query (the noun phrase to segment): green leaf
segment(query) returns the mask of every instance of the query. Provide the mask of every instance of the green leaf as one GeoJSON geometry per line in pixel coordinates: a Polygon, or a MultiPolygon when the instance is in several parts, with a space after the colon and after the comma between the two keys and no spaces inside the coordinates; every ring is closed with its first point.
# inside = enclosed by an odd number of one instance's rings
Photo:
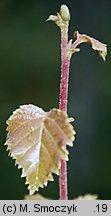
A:
{"type": "Polygon", "coordinates": [[[39,188],[46,186],[48,181],[53,181],[52,173],[59,174],[60,164],[60,160],[68,160],[68,152],[65,148],[66,144],[71,146],[74,139],[75,132],[70,122],[73,121],[73,118],[68,118],[66,113],[57,109],[53,109],[48,112],[44,112],[41,108],[33,105],[23,105],[13,113],[13,115],[9,118],[7,122],[8,126],[7,129],[8,133],[7,140],[5,144],[8,150],[11,157],[16,160],[16,164],[18,164],[18,168],[22,168],[22,177],[26,177],[26,184],[29,184],[28,188],[30,192],[30,195],[34,194],[39,188]]]}

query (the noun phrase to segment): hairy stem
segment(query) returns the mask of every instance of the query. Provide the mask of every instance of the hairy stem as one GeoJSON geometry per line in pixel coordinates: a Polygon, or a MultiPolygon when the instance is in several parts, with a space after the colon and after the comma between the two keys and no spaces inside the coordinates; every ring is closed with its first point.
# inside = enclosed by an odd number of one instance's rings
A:
{"type": "MultiPolygon", "coordinates": [[[[60,11],[61,12],[56,14],[58,15],[50,15],[47,21],[51,21],[55,22],[56,25],[60,27],[61,31],[61,76],[60,89],[59,108],[63,111],[67,112],[68,94],[68,89],[69,71],[70,61],[72,54],[80,51],[80,49],[76,47],[83,42],[87,42],[91,44],[93,49],[98,51],[100,56],[105,60],[105,58],[107,54],[107,49],[106,44],[104,44],[95,39],[84,34],[79,34],[79,32],[77,30],[74,34],[74,35],[77,39],[72,44],[72,40],[71,39],[68,43],[68,29],[70,18],[70,12],[67,6],[65,5],[61,5],[60,11]]],[[[60,184],[60,200],[67,200],[68,198],[67,179],[67,166],[66,161],[62,160],[61,161],[60,176],[59,180],[60,184]]]]}
{"type": "MultiPolygon", "coordinates": [[[[68,87],[69,71],[70,59],[67,54],[68,38],[68,26],[67,24],[65,28],[61,30],[61,75],[60,90],[59,107],[61,110],[67,112],[67,105],[68,91],[68,87]]],[[[63,200],[67,200],[68,198],[67,180],[67,166],[66,161],[62,160],[61,161],[60,178],[59,180],[60,184],[60,199],[63,200]]]]}

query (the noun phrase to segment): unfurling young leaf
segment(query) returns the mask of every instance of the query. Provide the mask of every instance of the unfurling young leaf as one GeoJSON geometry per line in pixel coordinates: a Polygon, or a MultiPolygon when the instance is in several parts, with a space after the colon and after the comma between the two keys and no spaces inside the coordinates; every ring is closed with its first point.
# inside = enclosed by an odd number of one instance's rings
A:
{"type": "Polygon", "coordinates": [[[20,106],[20,108],[16,110],[8,120],[7,122],[8,126],[7,128],[8,134],[6,143],[7,147],[12,158],[16,160],[16,164],[18,164],[18,168],[22,168],[22,177],[26,177],[26,184],[29,184],[28,188],[31,195],[36,191],[38,191],[39,187],[43,187],[46,186],[48,181],[53,181],[52,173],[59,174],[60,164],[60,159],[68,160],[68,152],[65,148],[66,144],[71,146],[74,139],[75,132],[70,122],[73,121],[73,118],[68,118],[66,113],[57,109],[53,109],[49,112],[45,112],[40,108],[36,106],[29,104],[31,105],[26,105],[20,106]]]}
{"type": "Polygon", "coordinates": [[[73,49],[74,49],[80,44],[84,42],[89,42],[87,43],[91,44],[93,49],[98,51],[100,56],[105,61],[107,53],[107,45],[103,43],[102,43],[99,41],[91,37],[86,35],[87,34],[80,34],[77,30],[74,34],[75,37],[77,38],[75,42],[73,43],[72,48],[73,49]]]}

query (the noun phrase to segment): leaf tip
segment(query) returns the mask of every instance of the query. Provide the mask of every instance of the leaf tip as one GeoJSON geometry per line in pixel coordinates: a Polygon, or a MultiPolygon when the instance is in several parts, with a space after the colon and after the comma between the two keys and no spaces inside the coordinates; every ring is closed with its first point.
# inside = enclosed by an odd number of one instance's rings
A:
{"type": "Polygon", "coordinates": [[[100,57],[104,60],[102,61],[106,61],[107,51],[107,46],[108,45],[104,44],[104,50],[103,51],[99,51],[99,53],[100,57]]]}
{"type": "Polygon", "coordinates": [[[54,15],[50,15],[46,20],[47,21],[51,21],[55,22],[58,21],[58,17],[54,15]]]}

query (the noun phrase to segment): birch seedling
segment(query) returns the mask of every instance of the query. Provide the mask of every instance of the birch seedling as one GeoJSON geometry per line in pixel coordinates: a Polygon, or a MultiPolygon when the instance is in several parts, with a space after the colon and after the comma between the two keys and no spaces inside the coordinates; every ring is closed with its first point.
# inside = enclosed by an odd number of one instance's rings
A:
{"type": "Polygon", "coordinates": [[[40,108],[36,106],[31,104],[27,105],[23,105],[13,112],[13,113],[7,121],[7,129],[8,133],[7,138],[5,145],[6,145],[10,155],[15,161],[17,165],[18,163],[18,168],[22,168],[22,177],[26,177],[26,184],[28,184],[29,193],[32,195],[42,187],[47,186],[48,181],[53,181],[53,173],[59,175],[59,181],[60,195],[59,199],[64,200],[68,200],[67,179],[67,168],[68,152],[66,148],[66,145],[72,146],[75,138],[75,131],[71,123],[73,120],[73,118],[69,118],[67,114],[68,96],[68,90],[69,70],[71,58],[73,54],[81,50],[77,46],[84,42],[88,42],[91,45],[93,49],[98,51],[100,56],[104,61],[107,54],[107,49],[106,45],[91,37],[84,34],[80,34],[78,31],[74,32],[75,41],[71,40],[68,40],[68,32],[70,17],[70,13],[68,7],[65,5],[61,5],[60,12],[55,15],[50,15],[47,21],[52,21],[60,28],[61,34],[61,75],[60,88],[59,105],[59,109],[54,108],[47,112],[40,108]]]}

